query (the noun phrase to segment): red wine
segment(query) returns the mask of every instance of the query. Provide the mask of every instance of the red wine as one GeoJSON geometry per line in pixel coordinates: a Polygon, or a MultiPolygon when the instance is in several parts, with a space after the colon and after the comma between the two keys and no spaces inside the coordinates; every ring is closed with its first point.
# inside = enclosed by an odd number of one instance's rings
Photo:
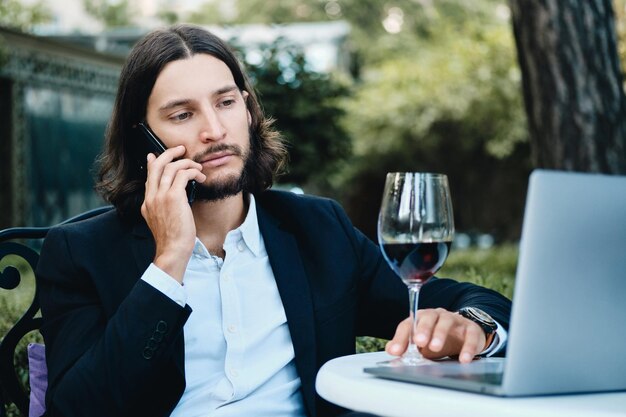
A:
{"type": "Polygon", "coordinates": [[[451,241],[442,241],[438,242],[418,243],[396,243],[382,244],[383,253],[387,261],[394,271],[402,278],[405,283],[424,283],[441,268],[449,253],[451,244],[451,241]]]}

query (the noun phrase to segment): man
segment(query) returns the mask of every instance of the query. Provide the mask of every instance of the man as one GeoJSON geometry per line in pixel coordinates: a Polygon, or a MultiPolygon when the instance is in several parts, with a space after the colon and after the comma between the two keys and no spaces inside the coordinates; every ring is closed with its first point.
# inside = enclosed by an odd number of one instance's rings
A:
{"type": "MultiPolygon", "coordinates": [[[[273,130],[234,55],[220,39],[198,27],[183,25],[150,33],[133,48],[123,69],[101,165],[99,191],[117,209],[90,220],[51,230],[44,244],[37,272],[49,369],[48,416],[336,416],[341,410],[316,397],[314,383],[317,370],[329,359],[353,353],[356,334],[392,338],[386,350],[399,356],[408,346],[407,289],[387,266],[377,247],[352,226],[342,209],[331,200],[268,190],[284,161],[285,150],[279,134],[273,130]],[[161,154],[140,155],[147,163],[138,163],[139,123],[147,125],[169,148],[161,154]],[[196,201],[189,205],[185,188],[191,179],[198,183],[196,201]]],[[[482,353],[502,350],[511,302],[493,291],[444,279],[434,279],[422,288],[420,317],[415,339],[423,354],[430,358],[457,355],[463,363],[482,353]],[[499,323],[499,334],[483,331],[479,325],[456,312],[465,307],[476,307],[499,323]]]]}

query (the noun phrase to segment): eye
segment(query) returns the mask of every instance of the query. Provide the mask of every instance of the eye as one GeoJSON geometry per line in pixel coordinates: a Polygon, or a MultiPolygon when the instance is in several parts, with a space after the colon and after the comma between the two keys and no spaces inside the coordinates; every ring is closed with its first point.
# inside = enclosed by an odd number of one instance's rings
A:
{"type": "Polygon", "coordinates": [[[233,99],[226,99],[222,101],[219,104],[220,107],[230,107],[235,104],[235,100],[233,99]]]}
{"type": "Polygon", "coordinates": [[[171,117],[172,120],[177,121],[183,121],[191,117],[191,113],[189,112],[184,112],[175,115],[171,117]]]}

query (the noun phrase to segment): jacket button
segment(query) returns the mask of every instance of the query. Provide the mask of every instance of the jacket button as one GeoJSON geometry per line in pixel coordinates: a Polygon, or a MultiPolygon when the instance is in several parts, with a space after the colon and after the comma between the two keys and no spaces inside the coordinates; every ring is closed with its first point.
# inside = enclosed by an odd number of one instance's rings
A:
{"type": "Polygon", "coordinates": [[[146,348],[151,350],[153,351],[157,349],[158,343],[155,339],[151,337],[148,341],[146,345],[146,348]]]}
{"type": "Polygon", "coordinates": [[[142,353],[143,358],[147,360],[149,360],[153,357],[154,351],[148,347],[145,347],[142,353]]]}
{"type": "Polygon", "coordinates": [[[167,323],[164,321],[162,320],[158,322],[156,327],[156,331],[160,333],[166,333],[167,331],[167,323]]]}

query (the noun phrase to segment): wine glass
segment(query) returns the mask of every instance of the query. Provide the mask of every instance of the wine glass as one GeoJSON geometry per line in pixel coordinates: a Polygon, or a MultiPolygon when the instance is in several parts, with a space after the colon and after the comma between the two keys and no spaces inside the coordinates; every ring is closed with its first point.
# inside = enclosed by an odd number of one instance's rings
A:
{"type": "Polygon", "coordinates": [[[384,257],[393,270],[407,286],[409,291],[410,313],[412,320],[408,349],[401,358],[394,360],[391,364],[417,365],[426,362],[414,343],[413,335],[418,319],[417,313],[420,288],[442,267],[449,253],[454,234],[454,220],[447,176],[443,174],[429,173],[395,172],[387,174],[378,223],[378,239],[384,257]]]}

